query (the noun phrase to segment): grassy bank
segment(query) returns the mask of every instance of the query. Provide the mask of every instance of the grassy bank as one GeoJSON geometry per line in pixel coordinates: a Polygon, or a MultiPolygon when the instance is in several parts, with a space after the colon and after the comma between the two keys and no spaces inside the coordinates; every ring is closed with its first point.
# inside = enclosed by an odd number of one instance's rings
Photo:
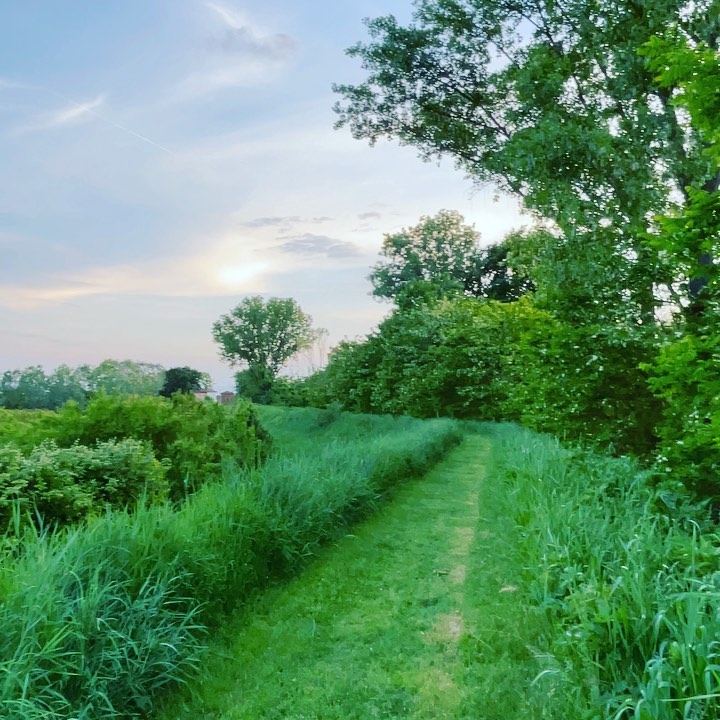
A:
{"type": "Polygon", "coordinates": [[[496,431],[498,448],[494,478],[499,490],[512,500],[508,505],[517,533],[516,556],[524,568],[519,584],[525,597],[538,609],[549,628],[537,652],[545,666],[536,681],[546,718],[635,718],[639,720],[679,720],[683,718],[716,718],[720,713],[720,577],[717,571],[720,539],[698,508],[675,508],[671,514],[658,512],[667,508],[637,465],[626,459],[615,459],[562,447],[556,440],[507,426],[496,431]]]}
{"type": "Polygon", "coordinates": [[[270,458],[262,471],[226,467],[222,481],[205,485],[178,510],[168,505],[140,508],[132,515],[120,511],[50,535],[26,527],[5,539],[0,577],[0,670],[0,703],[6,720],[146,717],[158,697],[168,688],[193,674],[204,649],[206,628],[220,624],[226,612],[240,604],[275,576],[294,574],[326,542],[344,532],[348,525],[377,504],[384,491],[434,464],[460,436],[452,422],[352,418],[288,411],[271,422],[281,438],[284,425],[289,451],[270,458]],[[336,421],[347,438],[333,438],[331,427],[336,421]]]}

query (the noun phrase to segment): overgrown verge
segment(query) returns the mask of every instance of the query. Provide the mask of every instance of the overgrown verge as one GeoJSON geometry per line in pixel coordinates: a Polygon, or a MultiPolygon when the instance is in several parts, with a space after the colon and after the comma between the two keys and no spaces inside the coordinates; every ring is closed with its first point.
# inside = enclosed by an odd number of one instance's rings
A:
{"type": "Polygon", "coordinates": [[[286,419],[298,434],[305,427],[305,453],[273,456],[262,470],[226,470],[223,482],[208,483],[178,509],[168,505],[138,507],[135,513],[114,512],[83,525],[49,534],[19,524],[4,540],[0,585],[0,701],[6,720],[54,720],[145,717],[159,695],[194,672],[201,656],[206,628],[217,625],[227,612],[275,577],[296,572],[322,545],[376,503],[382,493],[404,479],[428,469],[460,437],[457,425],[449,421],[416,421],[357,417],[354,439],[332,439],[332,425],[346,426],[348,419],[315,411],[290,411],[286,419]]]}
{"type": "Polygon", "coordinates": [[[720,539],[698,507],[675,508],[671,516],[657,512],[662,498],[648,483],[646,476],[633,461],[599,456],[586,451],[565,448],[553,439],[509,426],[499,428],[496,479],[505,486],[519,534],[518,552],[524,567],[523,587],[551,627],[541,654],[546,667],[536,681],[543,689],[544,717],[573,718],[635,718],[639,720],[673,720],[683,718],[716,718],[720,713],[720,573],[716,572],[720,539]]]}

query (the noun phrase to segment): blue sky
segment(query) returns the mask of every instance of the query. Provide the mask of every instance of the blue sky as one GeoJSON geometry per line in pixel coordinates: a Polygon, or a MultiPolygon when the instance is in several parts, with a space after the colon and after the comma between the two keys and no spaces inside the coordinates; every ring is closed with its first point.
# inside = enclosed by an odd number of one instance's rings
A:
{"type": "Polygon", "coordinates": [[[230,372],[221,364],[209,333],[213,322],[249,293],[294,298],[329,334],[328,345],[369,332],[389,309],[371,298],[367,277],[385,235],[445,208],[460,211],[490,243],[524,222],[513,200],[495,200],[492,187],[477,189],[447,162],[439,166],[421,162],[413,149],[386,142],[372,148],[333,128],[331,84],[361,81],[362,70],[343,50],[366,36],[362,18],[388,14],[407,20],[413,10],[410,0],[359,1],[225,0],[25,0],[0,4],[0,370],[23,366],[96,363],[107,357],[196,367],[213,375],[220,390],[230,385],[230,372]]]}

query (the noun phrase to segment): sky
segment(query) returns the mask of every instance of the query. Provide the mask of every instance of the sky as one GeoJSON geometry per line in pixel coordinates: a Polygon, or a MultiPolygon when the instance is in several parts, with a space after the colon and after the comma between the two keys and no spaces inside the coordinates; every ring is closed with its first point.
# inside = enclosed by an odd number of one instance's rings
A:
{"type": "Polygon", "coordinates": [[[197,368],[212,375],[218,390],[232,388],[232,371],[221,362],[211,336],[212,324],[246,296],[291,297],[329,334],[321,347],[294,365],[298,370],[321,363],[325,351],[344,338],[354,339],[370,332],[391,308],[371,297],[368,276],[384,237],[443,209],[458,210],[481,234],[482,244],[498,241],[510,230],[526,223],[513,199],[498,195],[492,186],[476,187],[450,162],[423,163],[414,149],[385,141],[373,147],[334,127],[332,83],[355,83],[364,80],[359,61],[345,56],[345,49],[367,37],[362,18],[391,14],[406,22],[412,14],[411,0],[102,0],[0,0],[0,370],[36,365],[97,364],[107,357],[197,368]]]}

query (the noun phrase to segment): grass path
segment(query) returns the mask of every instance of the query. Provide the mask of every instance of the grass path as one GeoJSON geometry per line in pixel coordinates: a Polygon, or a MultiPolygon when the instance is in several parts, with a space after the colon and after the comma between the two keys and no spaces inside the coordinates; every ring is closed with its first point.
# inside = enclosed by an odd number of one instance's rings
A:
{"type": "Polygon", "coordinates": [[[527,648],[537,628],[527,619],[533,617],[517,600],[518,571],[512,560],[512,525],[503,512],[503,501],[486,477],[491,443],[486,437],[471,435],[426,477],[403,487],[390,505],[331,548],[297,580],[264,593],[233,621],[213,643],[204,673],[196,687],[167,706],[160,720],[251,720],[270,719],[301,720],[440,719],[491,720],[534,717],[528,689],[536,668],[527,648]]]}

